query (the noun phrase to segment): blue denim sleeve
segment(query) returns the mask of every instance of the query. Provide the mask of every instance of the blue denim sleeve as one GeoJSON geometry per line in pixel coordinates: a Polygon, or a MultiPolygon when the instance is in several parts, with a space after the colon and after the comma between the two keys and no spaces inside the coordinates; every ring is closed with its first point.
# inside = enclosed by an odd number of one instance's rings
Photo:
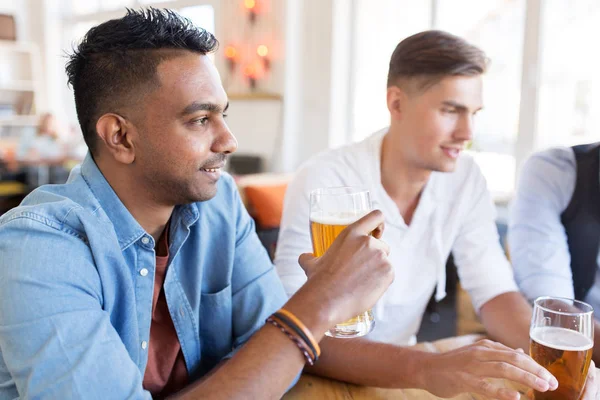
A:
{"type": "Polygon", "coordinates": [[[113,399],[151,399],[151,395],[143,390],[141,373],[130,357],[123,343],[112,325],[107,312],[102,309],[102,286],[89,247],[76,234],[45,218],[29,213],[4,223],[0,232],[0,380],[7,383],[13,378],[20,398],[52,399],[59,398],[113,399]]]}

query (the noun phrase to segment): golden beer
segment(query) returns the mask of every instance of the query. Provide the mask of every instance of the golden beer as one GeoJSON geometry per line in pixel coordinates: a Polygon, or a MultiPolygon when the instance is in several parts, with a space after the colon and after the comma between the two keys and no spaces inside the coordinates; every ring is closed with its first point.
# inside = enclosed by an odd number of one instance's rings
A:
{"type": "Polygon", "coordinates": [[[566,328],[548,326],[534,327],[530,333],[530,354],[533,359],[556,377],[559,383],[558,387],[555,391],[541,392],[534,391],[536,400],[578,400],[583,390],[591,360],[593,345],[593,341],[582,333],[566,328]]]}
{"type": "MultiPolygon", "coordinates": [[[[331,245],[339,234],[349,225],[359,219],[362,215],[358,217],[340,213],[338,216],[329,216],[325,217],[319,216],[311,216],[310,223],[310,228],[314,255],[318,257],[322,256],[331,245]]],[[[362,336],[370,331],[374,325],[374,319],[371,309],[361,314],[342,323],[337,324],[334,330],[336,336],[344,337],[345,336],[349,337],[362,336]]]]}

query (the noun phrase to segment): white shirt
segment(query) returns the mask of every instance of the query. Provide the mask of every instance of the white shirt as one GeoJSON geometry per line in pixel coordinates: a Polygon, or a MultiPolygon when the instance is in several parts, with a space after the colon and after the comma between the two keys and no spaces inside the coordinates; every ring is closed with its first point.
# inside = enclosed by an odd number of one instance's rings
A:
{"type": "Polygon", "coordinates": [[[380,159],[382,141],[387,128],[360,142],[317,155],[302,166],[288,187],[275,259],[277,270],[288,294],[293,294],[307,279],[297,260],[302,252],[312,252],[309,228],[309,194],[311,190],[322,187],[357,186],[369,188],[374,206],[384,213],[386,225],[382,239],[392,248],[389,259],[395,269],[395,280],[374,308],[376,327],[368,337],[373,340],[404,345],[413,344],[427,304],[435,289],[438,302],[445,296],[445,266],[448,256],[452,251],[463,287],[469,292],[477,311],[487,301],[503,293],[517,290],[511,268],[500,246],[495,221],[495,209],[480,170],[470,156],[460,155],[454,173],[433,172],[424,189],[410,225],[406,225],[398,209],[381,184],[380,159]]]}
{"type": "MultiPolygon", "coordinates": [[[[516,194],[511,207],[509,245],[517,283],[526,297],[532,300],[540,296],[549,295],[574,298],[574,292],[571,267],[571,259],[565,229],[561,221],[561,216],[570,202],[575,189],[577,172],[576,159],[572,148],[559,147],[542,151],[531,156],[523,165],[516,194]]],[[[600,310],[600,268],[596,272],[595,282],[584,300],[596,310],[600,310]]],[[[600,252],[597,263],[600,266],[600,252]]]]}

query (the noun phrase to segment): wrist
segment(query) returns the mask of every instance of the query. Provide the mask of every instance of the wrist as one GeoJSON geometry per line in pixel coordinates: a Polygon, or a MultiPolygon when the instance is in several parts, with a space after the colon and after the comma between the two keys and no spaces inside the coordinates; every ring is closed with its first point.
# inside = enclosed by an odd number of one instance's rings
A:
{"type": "Polygon", "coordinates": [[[415,365],[414,384],[413,382],[415,388],[426,390],[431,386],[432,379],[435,380],[435,373],[434,369],[437,362],[438,357],[439,359],[439,354],[424,352],[420,351],[415,361],[415,365]]]}
{"type": "Polygon", "coordinates": [[[326,330],[327,330],[333,325],[329,319],[329,313],[324,305],[314,301],[315,296],[312,296],[308,293],[306,293],[301,289],[289,299],[284,308],[294,314],[310,331],[318,343],[323,337],[326,330]]]}

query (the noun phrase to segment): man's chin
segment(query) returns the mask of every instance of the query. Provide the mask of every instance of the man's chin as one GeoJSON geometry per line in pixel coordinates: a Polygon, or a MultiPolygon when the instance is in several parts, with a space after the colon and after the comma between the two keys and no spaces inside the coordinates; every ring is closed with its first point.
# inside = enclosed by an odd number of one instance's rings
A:
{"type": "Polygon", "coordinates": [[[456,162],[454,161],[452,162],[448,162],[442,163],[437,166],[437,168],[432,169],[437,172],[447,173],[451,173],[455,171],[456,167],[456,162]]]}
{"type": "Polygon", "coordinates": [[[210,200],[214,198],[217,194],[217,187],[215,184],[214,187],[210,189],[205,189],[200,193],[196,196],[195,202],[201,202],[210,200]]]}
{"type": "Polygon", "coordinates": [[[201,188],[197,188],[194,190],[189,192],[182,204],[192,204],[192,203],[208,201],[214,198],[217,194],[217,185],[215,184],[213,185],[205,185],[201,188]]]}

